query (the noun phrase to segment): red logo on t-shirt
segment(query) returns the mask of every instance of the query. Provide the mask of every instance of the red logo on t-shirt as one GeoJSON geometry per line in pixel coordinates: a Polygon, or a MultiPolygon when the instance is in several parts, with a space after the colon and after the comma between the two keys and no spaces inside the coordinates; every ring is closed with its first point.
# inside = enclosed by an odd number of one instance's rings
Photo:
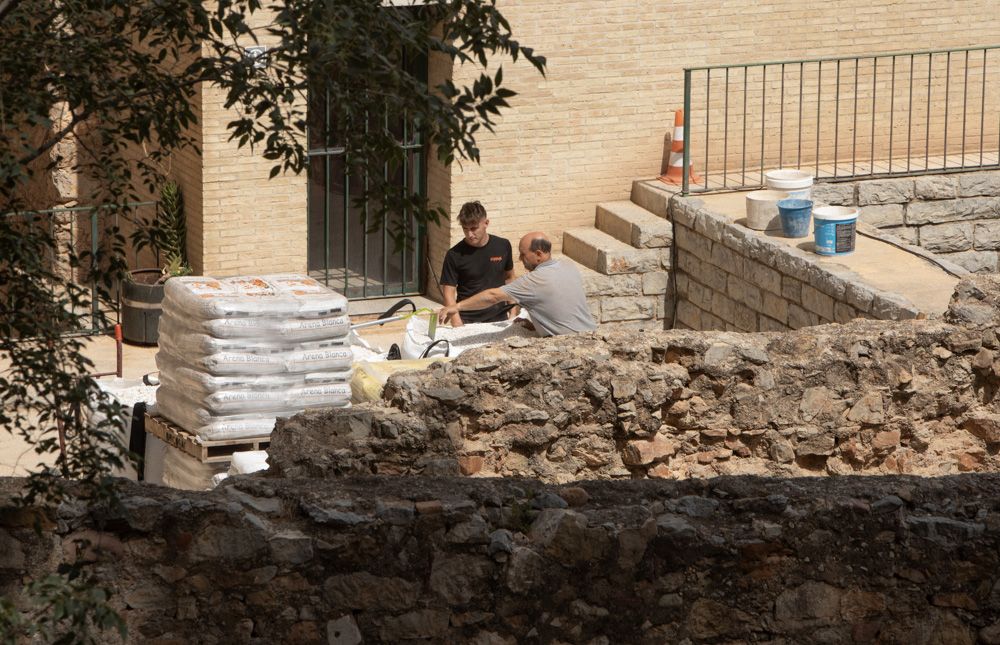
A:
{"type": "Polygon", "coordinates": [[[504,259],[503,258],[502,256],[493,256],[489,258],[491,262],[500,262],[504,259]]]}

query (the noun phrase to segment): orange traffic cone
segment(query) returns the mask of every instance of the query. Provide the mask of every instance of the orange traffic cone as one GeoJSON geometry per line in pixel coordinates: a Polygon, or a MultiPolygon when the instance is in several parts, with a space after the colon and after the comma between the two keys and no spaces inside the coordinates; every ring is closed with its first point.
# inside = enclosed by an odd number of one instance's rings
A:
{"type": "MultiPolygon", "coordinates": [[[[675,122],[667,171],[658,178],[666,183],[679,185],[683,183],[683,155],[685,143],[684,122],[684,110],[676,110],[675,115],[675,122]]],[[[689,168],[689,183],[701,183],[701,178],[695,175],[693,162],[689,168]]]]}

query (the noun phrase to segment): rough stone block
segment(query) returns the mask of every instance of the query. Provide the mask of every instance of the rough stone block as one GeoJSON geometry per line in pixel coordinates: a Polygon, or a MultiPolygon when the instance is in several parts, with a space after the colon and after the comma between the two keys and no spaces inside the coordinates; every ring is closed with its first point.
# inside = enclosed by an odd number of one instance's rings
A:
{"type": "Polygon", "coordinates": [[[630,201],[603,202],[597,206],[596,221],[597,228],[620,240],[637,248],[658,248],[670,246],[672,238],[672,226],[669,222],[636,204],[630,201]]]}
{"type": "Polygon", "coordinates": [[[834,306],[834,321],[840,323],[845,323],[857,318],[857,312],[854,308],[847,304],[842,302],[836,302],[834,306]]]}
{"type": "Polygon", "coordinates": [[[879,228],[891,226],[902,226],[904,223],[904,206],[901,204],[881,204],[877,205],[864,206],[860,210],[860,221],[879,228]]]}
{"type": "Polygon", "coordinates": [[[914,195],[914,183],[912,179],[887,179],[883,180],[862,181],[858,183],[858,204],[864,206],[876,204],[905,203],[911,200],[914,195]]]}
{"type": "Polygon", "coordinates": [[[655,312],[655,299],[651,297],[608,297],[601,300],[601,322],[611,322],[616,321],[649,319],[653,317],[655,312]]]}
{"type": "Polygon", "coordinates": [[[913,226],[898,226],[898,227],[881,228],[881,232],[889,235],[906,244],[919,245],[919,227],[913,226]]]}
{"type": "Polygon", "coordinates": [[[742,303],[756,311],[761,311],[763,298],[760,289],[740,278],[730,275],[728,281],[727,294],[736,301],[742,303]]]}
{"type": "Polygon", "coordinates": [[[781,282],[782,276],[779,272],[759,262],[745,260],[744,265],[750,282],[764,290],[769,291],[774,294],[781,294],[781,282]]]}
{"type": "Polygon", "coordinates": [[[765,315],[760,315],[758,318],[759,331],[764,332],[779,332],[786,331],[790,328],[781,322],[774,320],[765,315]]]}
{"type": "Polygon", "coordinates": [[[582,267],[580,272],[586,295],[590,297],[599,296],[610,296],[639,295],[642,291],[642,280],[640,275],[634,274],[605,275],[582,267]]]}
{"type": "Polygon", "coordinates": [[[975,223],[974,228],[974,240],[973,242],[975,250],[993,250],[1000,249],[1000,220],[994,220],[989,222],[975,223]]]}
{"type": "Polygon", "coordinates": [[[702,311],[701,318],[702,330],[706,331],[713,330],[724,330],[726,325],[725,321],[709,313],[702,311]]]}
{"type": "Polygon", "coordinates": [[[675,287],[677,294],[682,295],[687,295],[688,291],[688,286],[690,278],[685,274],[677,271],[675,278],[675,287]]]}
{"type": "Polygon", "coordinates": [[[740,331],[749,332],[753,332],[758,331],[757,316],[757,312],[750,308],[742,304],[737,303],[735,309],[735,324],[740,331]]]}
{"type": "Polygon", "coordinates": [[[743,257],[731,249],[721,244],[715,244],[712,249],[712,253],[710,262],[714,265],[722,269],[731,274],[741,275],[744,273],[743,268],[743,257]]]}
{"type": "Polygon", "coordinates": [[[953,223],[951,224],[943,224],[922,226],[920,230],[920,240],[922,248],[936,253],[949,253],[968,250],[972,248],[973,238],[973,223],[953,223]]]}
{"type": "Polygon", "coordinates": [[[657,461],[662,461],[676,453],[677,449],[677,441],[658,434],[650,440],[636,440],[628,441],[622,451],[622,460],[624,464],[634,466],[647,465],[657,461]]]}
{"type": "Polygon", "coordinates": [[[998,251],[966,251],[964,252],[946,254],[941,257],[958,265],[971,272],[978,273],[993,273],[998,271],[998,251]]]}
{"type": "Polygon", "coordinates": [[[727,219],[709,211],[702,210],[695,223],[695,231],[714,242],[722,242],[724,231],[732,226],[727,219]]]}
{"type": "Polygon", "coordinates": [[[587,305],[593,319],[598,322],[602,320],[601,315],[601,298],[587,298],[587,305]]]}
{"type": "Polygon", "coordinates": [[[655,271],[643,274],[641,278],[642,284],[642,293],[646,295],[654,295],[665,294],[667,290],[669,279],[669,273],[665,271],[655,271]]]}
{"type": "Polygon", "coordinates": [[[714,292],[713,297],[711,313],[725,321],[727,323],[731,324],[735,322],[735,317],[736,303],[732,300],[719,292],[714,292]]]}
{"type": "Polygon", "coordinates": [[[762,312],[768,317],[773,319],[784,327],[788,319],[788,303],[786,299],[769,292],[765,292],[763,299],[763,307],[762,312]]]}
{"type": "Polygon", "coordinates": [[[716,291],[726,292],[728,281],[728,274],[722,269],[708,263],[702,263],[702,268],[703,272],[700,276],[701,282],[716,291]]]}
{"type": "Polygon", "coordinates": [[[708,261],[712,256],[712,242],[692,229],[684,227],[678,227],[676,232],[678,248],[694,255],[701,260],[708,261]]]}
{"type": "Polygon", "coordinates": [[[809,285],[803,285],[802,290],[802,304],[805,309],[809,310],[826,319],[833,320],[834,316],[834,299],[830,296],[809,285]]]}
{"type": "Polygon", "coordinates": [[[813,186],[811,194],[813,202],[820,202],[832,205],[850,206],[856,204],[856,185],[852,183],[818,183],[813,186]]]}
{"type": "Polygon", "coordinates": [[[701,316],[701,310],[686,300],[682,300],[678,302],[677,313],[677,322],[693,330],[698,330],[702,329],[701,316]]]}
{"type": "MultiPolygon", "coordinates": [[[[637,180],[633,181],[630,197],[632,201],[661,218],[669,219],[668,205],[672,193],[658,180],[653,180],[637,180]]],[[[687,198],[682,198],[677,201],[691,201],[687,198]]]]}
{"type": "Polygon", "coordinates": [[[981,171],[972,173],[964,174],[958,176],[958,193],[960,197],[985,195],[1000,196],[1000,173],[993,171],[981,171]]]}
{"type": "Polygon", "coordinates": [[[814,265],[816,256],[813,253],[808,255],[799,249],[788,247],[782,247],[780,252],[776,253],[773,259],[773,268],[785,275],[796,277],[802,276],[806,274],[810,267],[814,265]]]}
{"type": "Polygon", "coordinates": [[[787,300],[796,303],[801,303],[801,294],[802,282],[794,278],[787,276],[782,276],[782,296],[787,300]]]}
{"type": "Polygon", "coordinates": [[[712,290],[693,280],[692,280],[689,287],[689,294],[688,299],[699,308],[706,311],[710,311],[712,307],[713,295],[712,290]]]}
{"type": "Polygon", "coordinates": [[[703,274],[702,263],[693,253],[685,252],[678,252],[678,265],[679,269],[693,277],[697,277],[703,274]]]}
{"type": "Polygon", "coordinates": [[[876,293],[874,289],[867,285],[859,282],[851,282],[846,286],[844,297],[847,303],[860,312],[866,312],[870,311],[876,293]]]}
{"type": "Polygon", "coordinates": [[[1000,215],[1000,200],[994,197],[970,197],[961,199],[911,203],[906,206],[904,218],[907,225],[937,224],[949,222],[977,219],[992,219],[1000,215]]]}
{"type": "Polygon", "coordinates": [[[882,320],[906,320],[916,318],[920,312],[909,300],[899,294],[885,292],[876,294],[872,304],[870,312],[874,318],[882,320]]]}
{"type": "Polygon", "coordinates": [[[839,274],[854,275],[835,262],[821,261],[822,265],[812,265],[806,275],[810,285],[835,299],[842,299],[848,282],[839,274]]]}
{"type": "Polygon", "coordinates": [[[659,249],[660,266],[665,269],[671,269],[672,267],[673,250],[669,247],[659,249]]]}
{"type": "Polygon", "coordinates": [[[788,326],[793,329],[798,329],[810,326],[818,325],[820,321],[818,315],[812,312],[807,311],[798,305],[790,303],[788,307],[788,326]]]}
{"type": "Polygon", "coordinates": [[[915,198],[919,199],[932,200],[943,199],[954,199],[957,194],[957,186],[958,182],[955,176],[944,175],[942,176],[930,176],[916,177],[914,180],[915,198]]]}
{"type": "Polygon", "coordinates": [[[722,232],[722,244],[733,250],[742,256],[746,254],[746,248],[751,238],[757,237],[757,235],[744,227],[728,224],[722,232]]]}

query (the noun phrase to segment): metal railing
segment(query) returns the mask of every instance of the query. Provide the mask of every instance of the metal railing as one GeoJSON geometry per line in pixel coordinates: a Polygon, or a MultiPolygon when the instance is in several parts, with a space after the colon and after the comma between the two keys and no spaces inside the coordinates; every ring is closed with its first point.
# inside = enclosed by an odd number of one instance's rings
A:
{"type": "Polygon", "coordinates": [[[767,169],[792,168],[810,171],[817,180],[839,181],[868,177],[891,177],[1000,167],[1000,45],[978,47],[684,68],[684,114],[683,193],[761,187],[767,169]]]}
{"type": "MultiPolygon", "coordinates": [[[[68,283],[84,286],[89,291],[88,308],[87,312],[78,312],[81,318],[90,318],[90,326],[66,331],[70,334],[91,334],[108,332],[118,321],[117,297],[104,308],[103,316],[98,286],[94,280],[86,281],[87,269],[76,266],[69,260],[71,248],[76,255],[87,252],[91,258],[96,257],[106,242],[105,233],[112,227],[118,227],[120,223],[120,207],[108,205],[96,206],[62,207],[42,210],[12,211],[0,214],[1,217],[20,219],[20,225],[27,227],[43,226],[54,243],[47,261],[50,270],[68,283]]],[[[130,203],[124,206],[132,210],[157,206],[155,201],[130,203]]]]}

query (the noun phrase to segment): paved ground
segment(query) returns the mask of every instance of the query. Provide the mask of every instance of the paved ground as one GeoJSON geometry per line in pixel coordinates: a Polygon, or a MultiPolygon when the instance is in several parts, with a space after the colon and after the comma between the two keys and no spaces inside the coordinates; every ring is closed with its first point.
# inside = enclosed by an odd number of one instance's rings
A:
{"type": "MultiPolygon", "coordinates": [[[[832,257],[814,256],[820,266],[834,264],[845,266],[859,275],[873,287],[903,295],[927,314],[943,313],[946,309],[958,280],[930,262],[895,246],[858,235],[855,250],[853,254],[832,257]]],[[[746,217],[745,192],[716,193],[697,196],[714,212],[726,215],[738,223],[746,217]]],[[[815,246],[811,238],[791,239],[783,237],[779,232],[757,232],[789,245],[811,252],[815,246]]]]}

